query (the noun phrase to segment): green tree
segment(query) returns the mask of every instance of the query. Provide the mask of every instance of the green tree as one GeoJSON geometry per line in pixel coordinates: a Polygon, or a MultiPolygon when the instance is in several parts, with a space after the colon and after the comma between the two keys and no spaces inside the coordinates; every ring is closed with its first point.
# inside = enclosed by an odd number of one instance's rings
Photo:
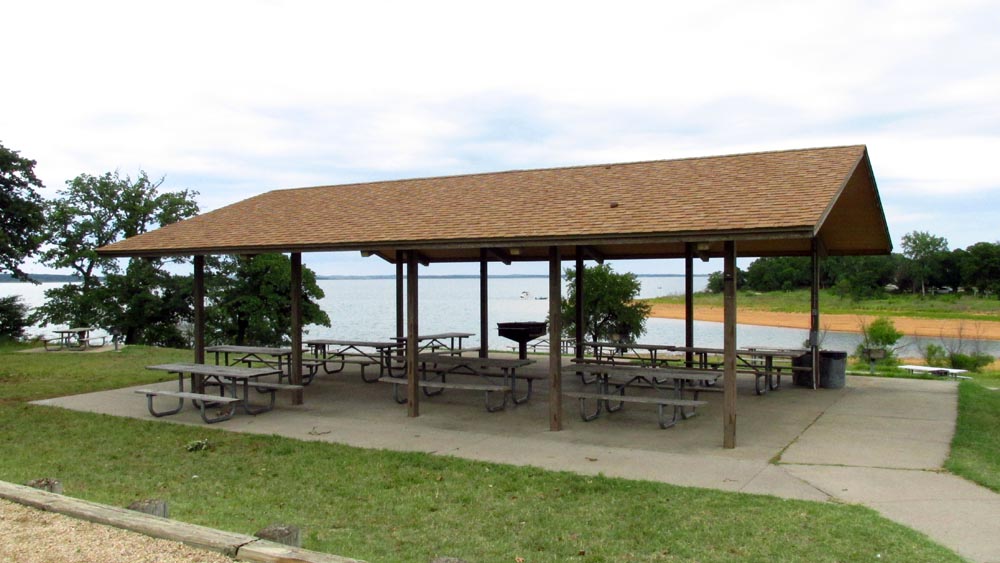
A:
{"type": "Polygon", "coordinates": [[[898,255],[888,256],[854,256],[830,257],[823,261],[824,278],[836,294],[858,301],[877,297],[884,294],[886,285],[897,281],[897,273],[899,269],[899,262],[902,257],[898,255]]]}
{"type": "Polygon", "coordinates": [[[97,177],[85,174],[67,182],[67,188],[59,192],[59,197],[47,204],[47,242],[52,246],[42,253],[42,262],[53,268],[70,269],[82,279],[79,284],[68,284],[46,291],[46,303],[36,310],[32,318],[34,322],[95,326],[122,330],[126,343],[176,345],[180,337],[179,320],[190,317],[190,303],[178,298],[178,283],[165,269],[164,259],[135,258],[125,262],[97,255],[97,248],[197,214],[194,191],[159,192],[164,179],[153,181],[141,170],[136,179],[113,172],[97,177]]]}
{"type": "Polygon", "coordinates": [[[18,152],[6,148],[0,143],[0,228],[0,274],[9,273],[23,281],[29,278],[20,268],[23,262],[39,248],[43,237],[43,227],[45,223],[42,199],[35,189],[42,189],[43,185],[34,174],[35,161],[20,156],[18,152]]]}
{"type": "Polygon", "coordinates": [[[746,283],[745,288],[755,291],[790,291],[796,289],[810,287],[812,278],[810,258],[802,257],[765,257],[756,260],[750,264],[746,272],[746,283]]]}
{"type": "MultiPolygon", "coordinates": [[[[610,341],[634,342],[638,337],[645,333],[645,321],[652,307],[648,303],[636,301],[640,290],[640,283],[636,275],[631,273],[620,274],[613,271],[610,265],[598,265],[583,268],[584,295],[583,306],[586,338],[596,341],[610,341]]],[[[568,335],[575,335],[576,317],[576,269],[566,269],[565,276],[568,288],[568,297],[561,302],[561,308],[564,333],[568,335]]]]}
{"type": "Polygon", "coordinates": [[[142,343],[167,347],[184,348],[191,344],[191,335],[186,329],[193,320],[193,286],[192,277],[169,274],[159,261],[143,259],[132,259],[128,264],[124,272],[106,275],[101,286],[95,293],[103,298],[101,326],[116,327],[122,332],[121,336],[126,343],[142,343]]]}
{"type": "Polygon", "coordinates": [[[1000,298],[1000,243],[979,242],[968,247],[961,256],[959,265],[963,284],[976,289],[979,294],[991,294],[1000,298]]]}
{"type": "Polygon", "coordinates": [[[912,271],[915,288],[918,284],[922,295],[926,295],[926,281],[932,274],[936,264],[949,252],[947,240],[929,233],[920,231],[914,231],[903,236],[901,241],[904,255],[912,261],[912,271]]]}
{"type": "Polygon", "coordinates": [[[17,341],[24,337],[24,331],[27,326],[28,306],[21,300],[20,296],[13,296],[0,297],[0,342],[7,340],[12,340],[17,341]]]}
{"type": "MultiPolygon", "coordinates": [[[[718,271],[711,273],[708,277],[705,292],[710,293],[722,293],[724,290],[724,275],[722,271],[718,271]]],[[[747,272],[737,267],[736,270],[736,282],[737,288],[744,288],[747,283],[747,272]]]]}
{"type": "MultiPolygon", "coordinates": [[[[208,291],[209,305],[206,310],[208,338],[214,342],[244,345],[279,346],[290,343],[291,291],[291,261],[287,256],[280,254],[266,254],[252,257],[228,257],[214,262],[208,291]]],[[[302,311],[303,323],[330,326],[330,318],[316,303],[325,295],[316,282],[316,275],[311,269],[303,267],[302,280],[303,292],[302,311]]]]}

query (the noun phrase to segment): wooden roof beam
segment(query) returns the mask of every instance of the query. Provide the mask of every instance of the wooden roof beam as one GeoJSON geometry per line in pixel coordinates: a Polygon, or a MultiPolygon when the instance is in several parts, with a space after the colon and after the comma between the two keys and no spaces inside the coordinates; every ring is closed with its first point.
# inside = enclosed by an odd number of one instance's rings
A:
{"type": "Polygon", "coordinates": [[[380,251],[372,251],[360,251],[361,256],[366,258],[374,255],[382,259],[387,262],[395,264],[395,255],[388,255],[380,251]]]}
{"type": "Polygon", "coordinates": [[[585,245],[578,248],[585,259],[589,259],[603,265],[605,261],[605,255],[599,251],[594,247],[589,245],[585,245]]]}
{"type": "Polygon", "coordinates": [[[512,259],[510,253],[503,249],[499,248],[487,248],[486,250],[487,254],[492,256],[503,263],[508,266],[512,264],[512,259]]]}

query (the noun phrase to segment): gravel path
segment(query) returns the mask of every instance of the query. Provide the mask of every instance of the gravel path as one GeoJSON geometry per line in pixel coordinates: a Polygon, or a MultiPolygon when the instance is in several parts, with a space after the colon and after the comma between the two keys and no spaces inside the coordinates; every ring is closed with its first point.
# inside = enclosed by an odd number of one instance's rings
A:
{"type": "Polygon", "coordinates": [[[198,550],[176,542],[152,538],[144,535],[36,509],[0,499],[0,563],[213,563],[233,563],[232,559],[217,553],[198,550]]]}

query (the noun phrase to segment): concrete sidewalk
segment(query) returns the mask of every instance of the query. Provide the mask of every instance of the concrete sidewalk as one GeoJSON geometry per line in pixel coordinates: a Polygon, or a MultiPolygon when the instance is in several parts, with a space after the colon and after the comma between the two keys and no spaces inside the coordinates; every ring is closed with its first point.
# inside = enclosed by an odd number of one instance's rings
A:
{"type": "MultiPolygon", "coordinates": [[[[635,405],[585,424],[579,417],[576,402],[564,403],[564,431],[549,432],[546,391],[539,388],[529,403],[490,414],[484,410],[482,394],[457,391],[421,400],[421,417],[408,419],[405,407],[392,402],[390,385],[362,383],[357,374],[320,375],[306,391],[305,405],[291,406],[284,397],[274,411],[255,417],[239,414],[213,428],[347,444],[362,447],[425,452],[487,461],[664,482],[675,484],[818,501],[834,500],[866,505],[896,521],[917,529],[971,560],[1000,563],[1000,495],[943,472],[957,413],[957,387],[955,382],[849,377],[846,389],[813,391],[789,385],[761,397],[753,394],[751,378],[739,381],[737,449],[723,450],[721,395],[711,394],[697,416],[665,431],[657,427],[655,409],[635,405]]],[[[145,398],[126,389],[40,401],[36,404],[146,419],[145,398]]],[[[203,425],[196,411],[189,408],[162,421],[203,425]]],[[[576,377],[565,377],[566,389],[581,386],[576,377]]]]}

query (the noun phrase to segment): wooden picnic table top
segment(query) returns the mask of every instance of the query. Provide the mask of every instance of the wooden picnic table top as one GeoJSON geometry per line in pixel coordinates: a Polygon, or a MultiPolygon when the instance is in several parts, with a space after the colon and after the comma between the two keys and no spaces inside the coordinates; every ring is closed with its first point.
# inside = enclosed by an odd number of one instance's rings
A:
{"type": "Polygon", "coordinates": [[[517,368],[526,366],[535,363],[534,360],[524,360],[513,358],[481,358],[474,356],[456,356],[449,354],[419,354],[417,358],[421,362],[433,362],[438,364],[455,366],[468,365],[482,366],[504,368],[517,368]]]}
{"type": "Polygon", "coordinates": [[[279,356],[292,354],[293,350],[291,347],[269,347],[249,346],[227,345],[216,345],[205,347],[205,352],[225,352],[234,353],[261,354],[279,356]]]}
{"type": "MultiPolygon", "coordinates": [[[[736,349],[736,355],[768,357],[788,357],[786,358],[798,357],[809,352],[808,350],[774,349],[748,347],[736,349]]],[[[725,350],[721,348],[699,347],[671,346],[670,349],[680,352],[689,352],[703,354],[724,354],[725,350]]]]}
{"type": "Polygon", "coordinates": [[[350,346],[357,347],[384,348],[394,348],[400,346],[399,342],[379,341],[361,341],[351,340],[329,339],[310,339],[304,341],[305,344],[310,345],[350,346]]]}
{"type": "MultiPolygon", "coordinates": [[[[448,333],[430,334],[426,334],[418,335],[417,339],[421,341],[428,340],[440,339],[463,338],[474,336],[476,333],[460,332],[446,332],[448,333]]],[[[394,336],[393,339],[399,341],[404,341],[409,338],[406,336],[394,336]]]]}
{"type": "Polygon", "coordinates": [[[577,364],[566,368],[567,372],[577,371],[600,375],[636,377],[651,377],[659,379],[670,379],[690,381],[698,381],[717,378],[722,374],[717,370],[713,370],[693,368],[669,367],[650,367],[628,366],[605,364],[577,364]]]}
{"type": "Polygon", "coordinates": [[[234,379],[240,379],[253,378],[281,373],[278,369],[262,367],[254,368],[235,366],[223,366],[211,364],[187,363],[170,363],[148,366],[146,369],[182,374],[187,373],[198,375],[220,377],[234,379]]]}
{"type": "Polygon", "coordinates": [[[53,330],[54,333],[63,334],[67,334],[85,332],[90,332],[98,329],[94,327],[77,327],[75,328],[61,329],[53,330]]]}
{"type": "Polygon", "coordinates": [[[598,341],[592,342],[584,342],[584,345],[592,347],[627,348],[640,349],[652,351],[657,350],[661,350],[674,351],[676,347],[672,345],[654,344],[630,343],[621,343],[598,341]]]}

